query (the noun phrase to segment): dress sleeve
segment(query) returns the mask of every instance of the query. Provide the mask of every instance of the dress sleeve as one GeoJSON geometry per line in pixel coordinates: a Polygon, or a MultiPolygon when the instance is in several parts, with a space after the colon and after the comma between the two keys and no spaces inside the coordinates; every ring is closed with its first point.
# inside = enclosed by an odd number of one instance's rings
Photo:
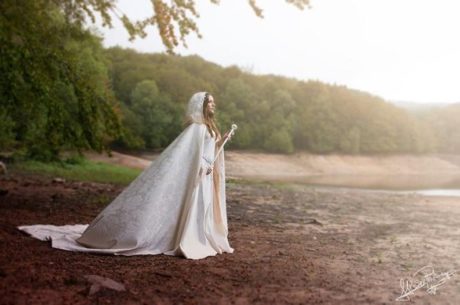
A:
{"type": "Polygon", "coordinates": [[[205,170],[209,167],[211,166],[212,162],[212,160],[207,160],[207,158],[206,157],[202,155],[201,158],[201,169],[202,167],[204,171],[205,170]]]}
{"type": "MultiPolygon", "coordinates": [[[[206,173],[207,169],[212,165],[213,160],[209,160],[209,159],[205,154],[205,149],[203,149],[202,148],[199,162],[200,164],[200,173],[201,175],[205,173],[206,173]]],[[[204,137],[206,138],[206,133],[208,133],[208,132],[204,124],[200,125],[200,127],[201,128],[202,128],[204,133],[205,133],[204,137]]],[[[203,141],[205,141],[204,138],[203,141]]],[[[202,146],[204,144],[203,142],[202,146]]]]}

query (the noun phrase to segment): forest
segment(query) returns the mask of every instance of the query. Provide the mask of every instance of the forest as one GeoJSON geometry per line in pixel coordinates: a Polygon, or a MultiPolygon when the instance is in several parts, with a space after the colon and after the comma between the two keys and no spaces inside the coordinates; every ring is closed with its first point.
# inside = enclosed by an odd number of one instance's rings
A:
{"type": "Polygon", "coordinates": [[[12,151],[16,155],[45,161],[58,159],[61,151],[82,151],[88,149],[99,151],[114,149],[139,150],[163,149],[182,131],[185,106],[193,93],[199,91],[208,91],[214,96],[217,106],[217,120],[222,131],[228,129],[233,122],[239,125],[237,134],[229,144],[229,149],[264,151],[278,153],[290,153],[302,151],[320,154],[336,153],[351,154],[391,154],[460,153],[460,126],[457,122],[460,112],[460,103],[420,113],[414,113],[398,107],[380,97],[344,86],[324,83],[319,81],[306,81],[275,75],[257,75],[236,66],[223,67],[197,56],[185,56],[166,54],[148,54],[118,47],[104,49],[101,37],[66,15],[54,2],[45,0],[27,1],[18,6],[13,0],[5,0],[0,3],[0,147],[2,151],[12,151]]]}

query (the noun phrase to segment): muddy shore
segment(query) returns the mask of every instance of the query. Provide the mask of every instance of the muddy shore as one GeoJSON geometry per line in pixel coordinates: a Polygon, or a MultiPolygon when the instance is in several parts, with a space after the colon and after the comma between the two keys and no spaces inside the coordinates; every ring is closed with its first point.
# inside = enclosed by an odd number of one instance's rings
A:
{"type": "MultiPolygon", "coordinates": [[[[316,188],[293,184],[267,184],[232,182],[227,184],[229,232],[230,243],[235,249],[234,254],[224,254],[196,261],[162,255],[154,256],[120,257],[75,253],[52,249],[47,242],[38,241],[17,230],[18,225],[43,223],[62,224],[88,223],[99,211],[122,191],[122,186],[82,182],[53,182],[52,178],[12,173],[11,178],[0,178],[0,304],[393,304],[401,292],[400,279],[431,263],[436,273],[460,270],[460,197],[424,197],[420,195],[332,188],[316,188]],[[97,275],[109,278],[124,285],[126,291],[117,291],[105,288],[91,295],[87,275],[97,275]]],[[[457,304],[460,297],[460,279],[454,275],[431,296],[424,288],[418,290],[412,298],[418,304],[457,304]]]]}
{"type": "MultiPolygon", "coordinates": [[[[238,151],[225,151],[226,170],[228,175],[238,177],[291,177],[313,175],[366,175],[370,176],[387,175],[453,175],[460,174],[460,156],[436,154],[430,155],[342,155],[338,154],[318,155],[301,152],[289,155],[238,151]]],[[[110,156],[93,152],[86,152],[85,156],[91,160],[137,168],[144,169],[150,165],[151,161],[157,158],[160,153],[139,153],[133,155],[112,151],[110,156]]]]}

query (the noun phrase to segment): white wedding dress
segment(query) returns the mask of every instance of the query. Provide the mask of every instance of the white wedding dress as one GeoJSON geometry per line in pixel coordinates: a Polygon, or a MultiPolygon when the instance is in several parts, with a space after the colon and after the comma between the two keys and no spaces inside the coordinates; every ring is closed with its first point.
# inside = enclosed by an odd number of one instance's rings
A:
{"type": "Polygon", "coordinates": [[[206,169],[215,158],[216,142],[203,123],[203,108],[204,92],[198,92],[190,99],[187,112],[187,117],[191,123],[163,152],[163,153],[126,188],[88,225],[81,224],[60,226],[52,225],[25,225],[18,228],[36,238],[43,240],[51,240],[52,247],[64,250],[122,255],[137,255],[160,254],[181,256],[191,259],[200,259],[225,252],[233,253],[234,249],[229,245],[226,206],[224,153],[222,149],[215,163],[213,173],[206,175],[206,169]]]}

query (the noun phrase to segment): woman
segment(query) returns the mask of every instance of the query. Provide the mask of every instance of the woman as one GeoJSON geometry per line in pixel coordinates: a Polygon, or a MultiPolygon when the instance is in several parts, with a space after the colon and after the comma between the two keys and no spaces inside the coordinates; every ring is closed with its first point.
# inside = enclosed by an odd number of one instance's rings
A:
{"type": "Polygon", "coordinates": [[[186,117],[187,126],[179,136],[163,151],[161,155],[126,188],[88,225],[71,225],[63,226],[43,225],[21,226],[20,229],[42,240],[51,239],[52,247],[66,250],[124,255],[162,254],[181,256],[191,259],[199,259],[225,252],[233,253],[234,249],[229,246],[226,207],[224,155],[222,150],[218,157],[214,154],[226,139],[232,136],[228,133],[221,137],[214,120],[215,103],[213,97],[204,91],[193,95],[189,102],[186,117]]]}

